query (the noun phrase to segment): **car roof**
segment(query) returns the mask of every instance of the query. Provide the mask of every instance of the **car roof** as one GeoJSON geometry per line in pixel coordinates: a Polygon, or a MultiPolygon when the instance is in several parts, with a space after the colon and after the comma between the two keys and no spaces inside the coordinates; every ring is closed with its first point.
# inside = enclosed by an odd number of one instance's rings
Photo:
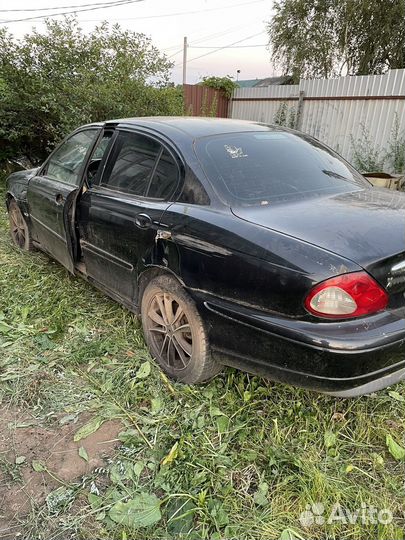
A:
{"type": "Polygon", "coordinates": [[[197,117],[160,117],[144,117],[120,119],[107,122],[107,124],[134,126],[141,126],[172,136],[176,130],[180,136],[181,133],[194,139],[196,138],[221,134],[251,131],[269,131],[269,126],[265,124],[256,122],[232,119],[197,117]]]}

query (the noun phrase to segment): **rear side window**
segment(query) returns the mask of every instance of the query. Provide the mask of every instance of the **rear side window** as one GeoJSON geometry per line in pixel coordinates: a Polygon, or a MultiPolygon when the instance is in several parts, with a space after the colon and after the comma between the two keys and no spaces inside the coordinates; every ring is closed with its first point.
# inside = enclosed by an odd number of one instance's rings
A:
{"type": "Polygon", "coordinates": [[[113,150],[100,184],[108,188],[138,196],[159,199],[168,199],[175,189],[178,182],[179,170],[175,160],[167,150],[156,140],[140,134],[128,132],[120,132],[115,142],[113,150]]]}
{"type": "Polygon", "coordinates": [[[178,168],[176,163],[170,153],[166,149],[162,149],[162,153],[158,162],[149,188],[147,196],[151,198],[166,199],[173,193],[178,181],[178,168]]]}
{"type": "Polygon", "coordinates": [[[161,145],[152,139],[133,133],[125,132],[121,132],[116,140],[110,161],[102,180],[102,185],[105,185],[112,189],[140,196],[145,196],[149,183],[150,178],[156,161],[159,154],[161,145]]]}
{"type": "Polygon", "coordinates": [[[332,150],[308,136],[275,129],[269,127],[269,131],[234,133],[213,137],[203,138],[197,141],[196,151],[206,173],[212,184],[231,205],[246,204],[266,204],[272,201],[285,200],[296,198],[319,196],[323,194],[352,191],[370,185],[354,169],[332,150]]]}

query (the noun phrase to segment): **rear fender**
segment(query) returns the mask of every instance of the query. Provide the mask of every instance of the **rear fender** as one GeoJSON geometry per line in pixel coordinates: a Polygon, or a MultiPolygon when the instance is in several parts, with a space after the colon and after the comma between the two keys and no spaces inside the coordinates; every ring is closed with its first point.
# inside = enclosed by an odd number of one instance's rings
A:
{"type": "Polygon", "coordinates": [[[137,269],[137,284],[134,301],[135,305],[140,306],[143,292],[149,281],[158,276],[164,274],[168,274],[174,277],[184,286],[185,286],[180,274],[180,265],[179,250],[175,243],[169,240],[165,240],[157,239],[153,247],[148,250],[142,258],[142,262],[137,269]]]}

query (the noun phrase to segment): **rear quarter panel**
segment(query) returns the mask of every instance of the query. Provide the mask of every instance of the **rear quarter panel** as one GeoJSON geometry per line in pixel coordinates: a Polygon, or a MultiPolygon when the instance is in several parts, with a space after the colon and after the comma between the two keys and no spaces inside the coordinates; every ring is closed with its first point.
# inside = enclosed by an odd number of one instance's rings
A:
{"type": "Polygon", "coordinates": [[[241,304],[292,317],[311,317],[303,307],[303,301],[310,288],[316,283],[340,273],[361,270],[356,264],[329,252],[293,238],[238,219],[229,210],[175,203],[164,214],[164,225],[172,232],[172,240],[166,243],[166,264],[170,267],[170,261],[175,261],[178,266],[176,272],[190,291],[204,291],[209,294],[241,304]]]}

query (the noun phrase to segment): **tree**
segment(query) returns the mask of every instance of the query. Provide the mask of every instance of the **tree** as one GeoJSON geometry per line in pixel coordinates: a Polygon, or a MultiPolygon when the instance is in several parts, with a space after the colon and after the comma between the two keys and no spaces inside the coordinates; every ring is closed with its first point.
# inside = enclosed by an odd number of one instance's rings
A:
{"type": "Polygon", "coordinates": [[[268,26],[273,61],[282,68],[284,73],[291,74],[296,82],[302,77],[325,78],[342,75],[359,75],[378,74],[390,69],[405,67],[405,0],[318,0],[279,0],[274,4],[275,14],[268,26]]]}
{"type": "Polygon", "coordinates": [[[0,34],[0,162],[12,156],[25,157],[35,164],[41,161],[62,137],[81,124],[113,118],[133,116],[183,114],[183,100],[181,90],[168,86],[168,76],[171,63],[152,44],[150,39],[145,35],[123,30],[117,25],[111,27],[104,22],[91,33],[83,33],[75,18],[66,18],[63,22],[47,20],[45,33],[35,31],[16,41],[5,29],[0,34]]]}

